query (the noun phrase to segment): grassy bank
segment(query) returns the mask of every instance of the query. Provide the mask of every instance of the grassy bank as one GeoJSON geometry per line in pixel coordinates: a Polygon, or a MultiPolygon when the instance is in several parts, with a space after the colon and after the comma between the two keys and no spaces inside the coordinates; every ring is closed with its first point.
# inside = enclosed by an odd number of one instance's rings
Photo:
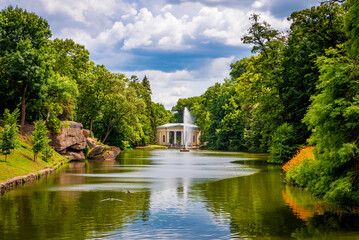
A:
{"type": "Polygon", "coordinates": [[[164,149],[168,147],[167,146],[161,145],[149,145],[145,146],[138,146],[134,148],[137,149],[156,149],[160,148],[164,149]]]}
{"type": "Polygon", "coordinates": [[[68,160],[53,150],[53,156],[46,161],[39,157],[38,157],[36,162],[32,161],[34,156],[32,151],[31,146],[25,137],[21,136],[18,137],[19,143],[18,148],[12,151],[10,155],[9,154],[5,163],[5,156],[0,154],[0,183],[10,178],[24,175],[41,170],[47,167],[52,167],[54,164],[66,161],[68,160]]]}

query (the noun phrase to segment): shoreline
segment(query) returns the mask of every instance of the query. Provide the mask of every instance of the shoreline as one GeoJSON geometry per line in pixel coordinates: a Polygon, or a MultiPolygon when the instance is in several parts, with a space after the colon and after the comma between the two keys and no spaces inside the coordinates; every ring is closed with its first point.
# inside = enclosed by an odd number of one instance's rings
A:
{"type": "Polygon", "coordinates": [[[26,184],[33,183],[40,179],[52,174],[56,172],[59,168],[65,164],[69,163],[71,161],[62,161],[60,162],[55,164],[51,167],[47,167],[44,169],[24,175],[13,177],[0,182],[0,197],[4,196],[4,195],[10,191],[26,184]]]}

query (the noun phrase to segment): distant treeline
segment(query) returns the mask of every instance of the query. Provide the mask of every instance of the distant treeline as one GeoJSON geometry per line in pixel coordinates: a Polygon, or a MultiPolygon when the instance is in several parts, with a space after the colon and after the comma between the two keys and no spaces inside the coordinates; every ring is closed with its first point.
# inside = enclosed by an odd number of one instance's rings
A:
{"type": "Polygon", "coordinates": [[[77,44],[71,39],[62,40],[58,39],[50,40],[51,35],[50,26],[46,20],[21,8],[10,6],[0,12],[0,114],[8,108],[11,112],[18,108],[21,113],[20,130],[23,130],[25,122],[31,123],[37,120],[46,120],[47,127],[54,133],[60,133],[61,120],[74,120],[82,123],[84,127],[90,129],[102,142],[123,147],[130,145],[144,145],[156,142],[156,127],[169,121],[171,113],[165,109],[163,105],[152,102],[150,83],[146,76],[141,81],[135,76],[128,78],[122,73],[112,73],[103,66],[90,61],[89,52],[84,46],[77,44]]]}
{"type": "Polygon", "coordinates": [[[269,162],[281,164],[291,159],[302,145],[315,145],[315,161],[307,161],[305,167],[296,168],[295,176],[289,179],[294,183],[306,187],[315,194],[334,201],[359,204],[359,150],[358,146],[359,134],[359,7],[358,0],[327,1],[317,6],[292,13],[288,19],[291,23],[289,32],[285,34],[273,29],[269,23],[261,21],[260,16],[256,14],[251,15],[252,25],[242,39],[244,43],[253,45],[252,51],[254,55],[231,64],[230,78],[222,84],[217,83],[199,97],[180,99],[174,109],[177,120],[182,118],[182,110],[184,106],[189,107],[202,131],[202,142],[206,142],[210,149],[263,151],[270,152],[269,162]]]}

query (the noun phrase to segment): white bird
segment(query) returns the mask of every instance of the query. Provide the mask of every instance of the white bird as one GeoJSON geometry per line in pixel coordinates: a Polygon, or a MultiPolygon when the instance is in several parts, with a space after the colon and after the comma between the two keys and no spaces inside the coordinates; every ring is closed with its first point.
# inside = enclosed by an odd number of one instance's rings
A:
{"type": "Polygon", "coordinates": [[[113,198],[109,198],[101,200],[101,202],[106,201],[122,201],[124,200],[113,198]]]}

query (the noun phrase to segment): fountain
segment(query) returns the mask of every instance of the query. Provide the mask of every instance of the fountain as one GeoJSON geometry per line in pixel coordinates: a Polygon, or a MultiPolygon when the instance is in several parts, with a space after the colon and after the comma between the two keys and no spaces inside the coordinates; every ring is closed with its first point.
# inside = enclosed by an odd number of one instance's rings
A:
{"type": "Polygon", "coordinates": [[[191,143],[192,130],[193,124],[193,120],[189,111],[187,107],[184,108],[183,118],[184,128],[183,135],[184,139],[183,144],[184,142],[184,148],[179,151],[183,152],[187,152],[189,151],[188,147],[191,143]]]}

